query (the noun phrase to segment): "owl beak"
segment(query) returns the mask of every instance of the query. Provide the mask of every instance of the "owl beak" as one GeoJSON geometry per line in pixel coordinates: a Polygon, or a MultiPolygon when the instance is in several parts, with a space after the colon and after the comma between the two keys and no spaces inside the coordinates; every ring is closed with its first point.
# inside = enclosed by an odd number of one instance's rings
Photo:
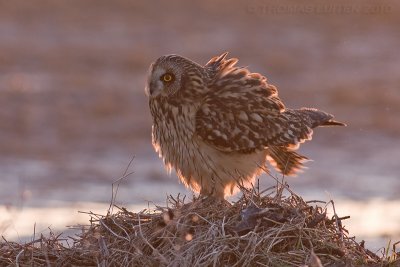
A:
{"type": "Polygon", "coordinates": [[[150,81],[147,85],[145,89],[147,96],[152,97],[154,97],[159,94],[158,93],[160,90],[160,86],[157,81],[150,81]]]}
{"type": "Polygon", "coordinates": [[[152,63],[149,68],[148,73],[148,77],[145,89],[145,93],[149,98],[154,92],[154,83],[151,78],[153,76],[151,75],[153,71],[154,63],[152,63]]]}
{"type": "Polygon", "coordinates": [[[149,82],[149,84],[148,84],[146,89],[147,89],[149,97],[150,96],[152,96],[156,90],[155,91],[155,86],[153,82],[149,82]]]}
{"type": "Polygon", "coordinates": [[[149,92],[151,96],[153,94],[155,90],[155,86],[153,82],[150,82],[149,87],[149,92]]]}
{"type": "Polygon", "coordinates": [[[145,93],[147,97],[148,95],[148,98],[151,94],[149,85],[146,85],[145,88],[145,93]]]}

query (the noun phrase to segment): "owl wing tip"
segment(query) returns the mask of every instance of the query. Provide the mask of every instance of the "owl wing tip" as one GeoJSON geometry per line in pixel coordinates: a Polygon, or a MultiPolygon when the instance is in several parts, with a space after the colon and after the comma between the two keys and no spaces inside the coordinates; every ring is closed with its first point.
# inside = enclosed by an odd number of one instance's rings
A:
{"type": "Polygon", "coordinates": [[[226,57],[229,53],[230,52],[227,51],[223,52],[219,57],[218,55],[218,60],[222,60],[226,58],[226,57]]]}
{"type": "Polygon", "coordinates": [[[212,57],[206,64],[205,66],[208,66],[216,64],[217,65],[221,64],[226,58],[229,53],[227,50],[225,53],[224,51],[221,55],[212,57]]]}
{"type": "Polygon", "coordinates": [[[347,125],[348,124],[338,121],[334,120],[330,120],[321,125],[324,126],[342,126],[346,127],[347,125]]]}

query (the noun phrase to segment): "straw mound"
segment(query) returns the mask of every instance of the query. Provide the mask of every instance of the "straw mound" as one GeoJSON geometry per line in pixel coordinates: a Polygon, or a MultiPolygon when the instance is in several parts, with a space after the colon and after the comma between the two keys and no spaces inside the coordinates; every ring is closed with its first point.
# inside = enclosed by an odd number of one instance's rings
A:
{"type": "Polygon", "coordinates": [[[298,266],[302,265],[315,266],[340,266],[359,265],[382,266],[383,260],[356,242],[342,226],[341,221],[346,218],[340,218],[335,214],[331,219],[326,216],[326,206],[334,202],[330,202],[321,207],[317,205],[318,201],[306,202],[300,197],[289,190],[287,186],[277,186],[261,193],[245,191],[242,198],[234,204],[209,198],[204,199],[198,198],[189,203],[184,204],[184,199],[168,197],[170,207],[157,207],[153,210],[145,210],[136,214],[120,207],[117,213],[103,216],[90,213],[92,223],[78,238],[74,238],[74,244],[70,247],[63,245],[59,237],[51,235],[23,245],[9,242],[0,243],[0,266],[25,265],[78,266],[298,266]],[[290,194],[286,197],[281,194],[284,190],[290,194]]]}

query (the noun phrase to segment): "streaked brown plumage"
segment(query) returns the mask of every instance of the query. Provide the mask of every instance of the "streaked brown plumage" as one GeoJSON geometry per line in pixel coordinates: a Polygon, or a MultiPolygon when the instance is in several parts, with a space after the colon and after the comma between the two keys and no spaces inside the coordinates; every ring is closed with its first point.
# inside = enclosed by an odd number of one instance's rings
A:
{"type": "Polygon", "coordinates": [[[267,160],[282,174],[293,175],[303,167],[303,163],[307,158],[295,152],[301,142],[310,140],[315,126],[345,125],[334,120],[332,115],[315,109],[305,108],[295,110],[286,108],[278,96],[276,87],[268,83],[265,77],[257,73],[251,73],[246,68],[236,67],[237,59],[226,59],[227,52],[220,56],[212,58],[204,67],[186,58],[176,55],[162,56],[151,65],[146,91],[153,120],[152,136],[154,148],[159,154],[168,169],[174,168],[182,182],[193,190],[203,195],[211,195],[221,198],[235,193],[237,182],[248,187],[254,182],[255,177],[260,174],[267,160]]]}

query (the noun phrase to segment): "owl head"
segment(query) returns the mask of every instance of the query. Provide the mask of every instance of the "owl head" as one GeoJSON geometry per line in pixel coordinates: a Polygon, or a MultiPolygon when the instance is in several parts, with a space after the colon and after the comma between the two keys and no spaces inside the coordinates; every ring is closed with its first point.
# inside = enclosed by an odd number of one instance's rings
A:
{"type": "Polygon", "coordinates": [[[196,63],[188,59],[178,55],[167,55],[159,58],[150,66],[147,83],[145,90],[146,94],[149,98],[155,98],[160,96],[167,97],[174,95],[178,92],[189,89],[193,82],[193,76],[199,76],[203,71],[203,67],[196,63]]]}

